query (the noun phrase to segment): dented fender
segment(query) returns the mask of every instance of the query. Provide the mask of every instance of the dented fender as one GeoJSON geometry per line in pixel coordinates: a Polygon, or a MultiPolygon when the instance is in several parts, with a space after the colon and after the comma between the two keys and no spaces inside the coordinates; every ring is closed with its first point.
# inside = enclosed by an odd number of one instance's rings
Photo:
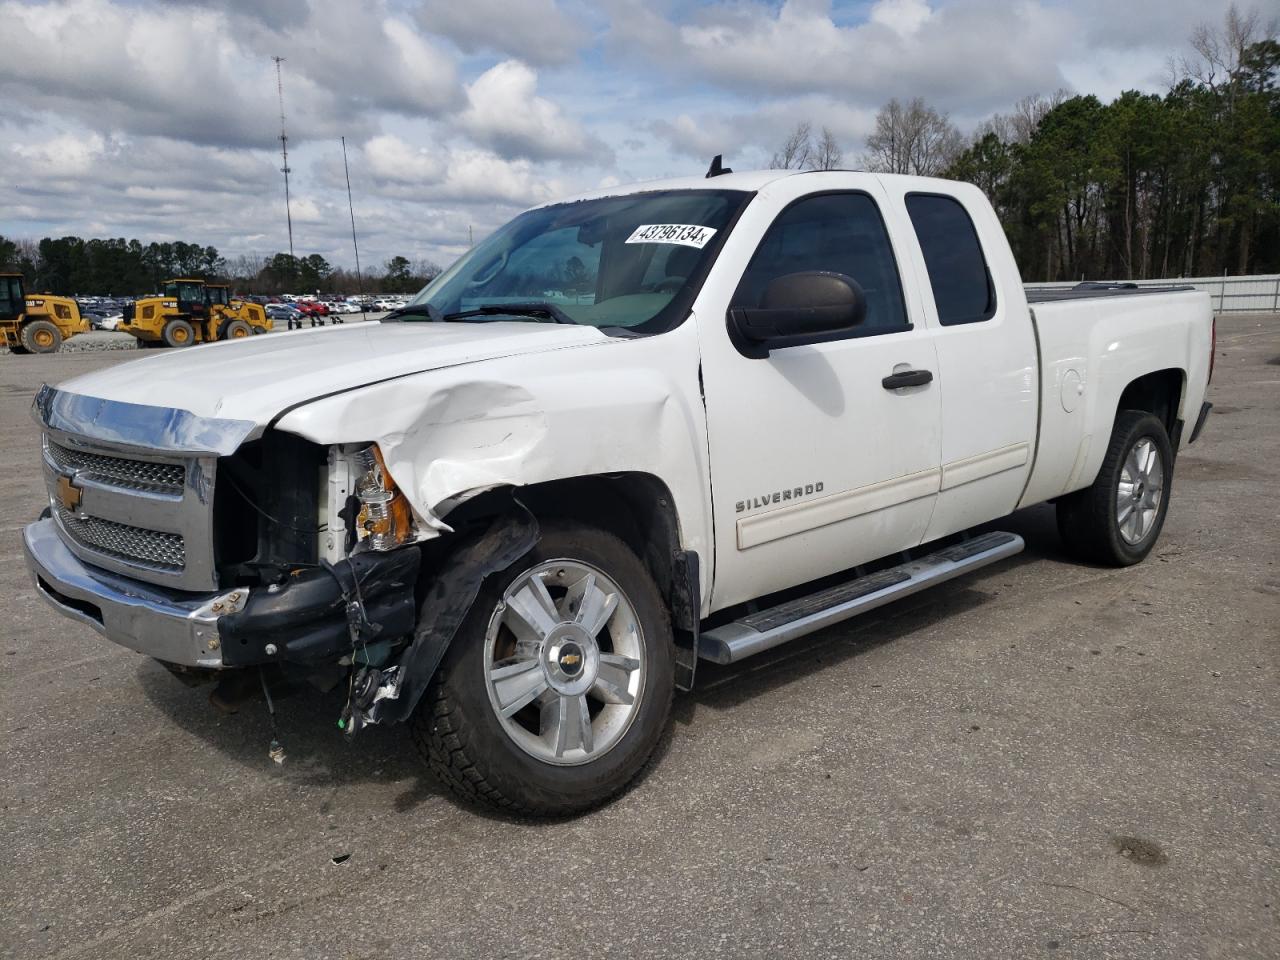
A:
{"type": "MultiPolygon", "coordinates": [[[[607,338],[596,343],[452,366],[372,384],[302,404],[280,416],[275,427],[322,444],[377,442],[391,477],[409,501],[424,539],[452,533],[446,518],[453,508],[478,494],[498,488],[517,488],[562,479],[625,472],[653,474],[671,490],[682,548],[711,558],[710,474],[705,416],[700,391],[696,324],[691,321],[666,334],[640,338],[607,338]]],[[[701,598],[709,598],[711,571],[706,563],[699,569],[701,598]]]]}

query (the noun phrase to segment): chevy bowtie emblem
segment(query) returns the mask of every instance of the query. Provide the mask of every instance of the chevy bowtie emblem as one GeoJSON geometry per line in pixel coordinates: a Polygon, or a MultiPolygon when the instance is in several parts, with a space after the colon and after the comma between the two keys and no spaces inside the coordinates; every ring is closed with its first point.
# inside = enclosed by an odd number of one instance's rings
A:
{"type": "Polygon", "coordinates": [[[581,659],[580,655],[570,653],[568,654],[564,654],[560,659],[561,666],[570,667],[575,666],[580,663],[581,659]]]}
{"type": "Polygon", "coordinates": [[[75,486],[71,477],[64,475],[59,475],[57,483],[57,494],[59,502],[69,512],[74,512],[81,502],[82,491],[79,487],[75,486]]]}

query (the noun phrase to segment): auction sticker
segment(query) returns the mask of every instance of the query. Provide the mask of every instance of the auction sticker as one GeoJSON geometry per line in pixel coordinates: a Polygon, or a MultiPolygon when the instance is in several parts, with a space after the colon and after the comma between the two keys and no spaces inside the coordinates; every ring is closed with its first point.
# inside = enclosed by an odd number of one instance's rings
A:
{"type": "Polygon", "coordinates": [[[635,243],[662,243],[682,245],[702,249],[716,232],[715,228],[697,225],[673,224],[639,225],[624,243],[630,244],[635,243]]]}

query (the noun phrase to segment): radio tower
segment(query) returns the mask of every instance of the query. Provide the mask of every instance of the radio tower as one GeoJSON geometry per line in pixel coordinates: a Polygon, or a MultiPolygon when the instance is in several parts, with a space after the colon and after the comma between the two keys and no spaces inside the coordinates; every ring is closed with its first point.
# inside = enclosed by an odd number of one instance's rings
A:
{"type": "Polygon", "coordinates": [[[287,136],[285,128],[285,119],[281,70],[280,66],[285,58],[278,56],[273,56],[277,71],[277,83],[280,108],[281,130],[280,139],[282,150],[282,172],[284,176],[286,199],[286,212],[288,229],[289,249],[291,260],[294,256],[294,249],[292,231],[290,194],[289,185],[289,175],[291,171],[288,164],[287,143],[287,136]]]}

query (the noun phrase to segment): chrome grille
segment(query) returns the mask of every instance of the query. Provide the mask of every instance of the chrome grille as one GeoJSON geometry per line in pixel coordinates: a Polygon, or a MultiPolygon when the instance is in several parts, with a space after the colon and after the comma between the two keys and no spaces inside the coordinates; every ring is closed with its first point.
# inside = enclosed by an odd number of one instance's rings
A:
{"type": "Polygon", "coordinates": [[[186,468],[181,464],[152,462],[98,454],[65,446],[49,440],[47,446],[48,459],[61,471],[111,486],[144,491],[182,495],[186,468]]]}
{"type": "Polygon", "coordinates": [[[180,572],[185,568],[185,540],[180,534],[149,530],[100,518],[73,514],[57,506],[54,511],[61,526],[74,541],[85,548],[131,564],[138,564],[165,571],[180,572]]]}

